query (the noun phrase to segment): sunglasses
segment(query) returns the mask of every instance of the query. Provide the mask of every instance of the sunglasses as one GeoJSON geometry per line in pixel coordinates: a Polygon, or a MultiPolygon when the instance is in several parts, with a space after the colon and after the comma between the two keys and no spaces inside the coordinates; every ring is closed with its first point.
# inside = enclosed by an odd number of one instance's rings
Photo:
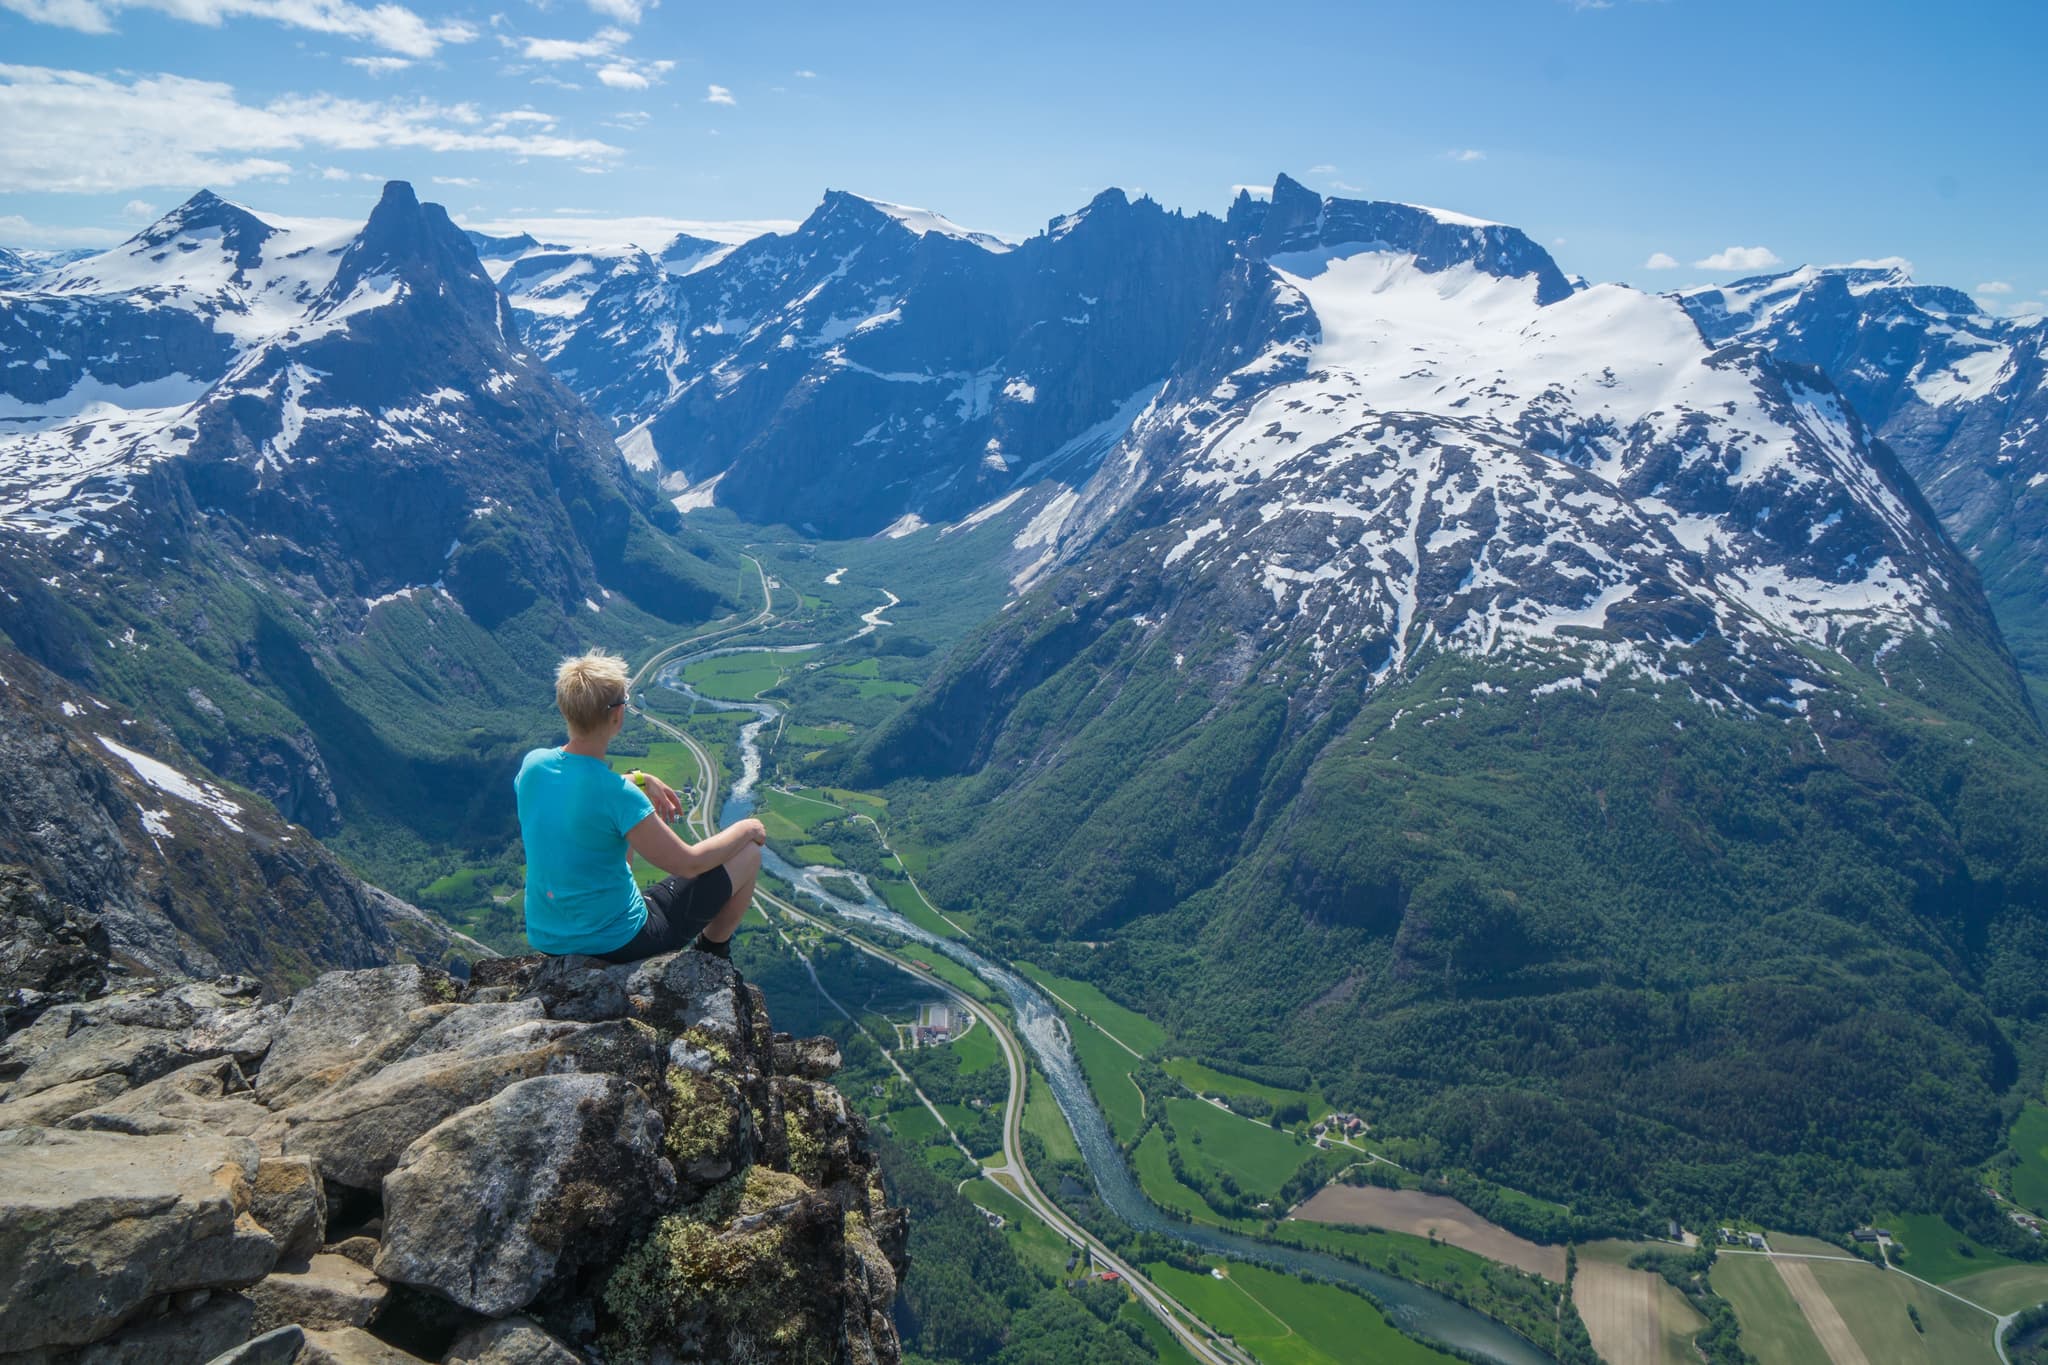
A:
{"type": "Polygon", "coordinates": [[[615,709],[621,707],[631,707],[632,699],[629,694],[620,698],[609,705],[608,709],[615,709]]]}

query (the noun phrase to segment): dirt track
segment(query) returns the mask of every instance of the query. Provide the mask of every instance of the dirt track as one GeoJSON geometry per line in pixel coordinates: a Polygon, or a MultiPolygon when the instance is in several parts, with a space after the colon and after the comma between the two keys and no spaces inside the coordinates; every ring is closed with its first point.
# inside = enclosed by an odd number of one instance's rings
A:
{"type": "Polygon", "coordinates": [[[1871,1365],[1867,1357],[1852,1335],[1845,1321],[1805,1261],[1787,1258],[1774,1258],[1779,1273],[1834,1365],[1871,1365]]]}
{"type": "Polygon", "coordinates": [[[1610,1365],[1661,1365],[1662,1330],[1657,1278],[1647,1272],[1581,1258],[1573,1288],[1573,1301],[1601,1358],[1610,1365]]]}
{"type": "Polygon", "coordinates": [[[1331,1184],[1295,1210],[1291,1217],[1321,1222],[1375,1227],[1427,1237],[1433,1230],[1438,1240],[1499,1262],[1538,1274],[1562,1285],[1565,1279],[1566,1249],[1533,1243],[1490,1223],[1455,1199],[1414,1191],[1331,1184]]]}

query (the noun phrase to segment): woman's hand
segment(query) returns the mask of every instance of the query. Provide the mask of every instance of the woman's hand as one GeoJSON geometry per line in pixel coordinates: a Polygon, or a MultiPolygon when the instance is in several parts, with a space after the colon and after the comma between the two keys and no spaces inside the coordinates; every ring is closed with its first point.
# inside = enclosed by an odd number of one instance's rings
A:
{"type": "Polygon", "coordinates": [[[643,789],[649,798],[657,815],[666,823],[673,822],[682,812],[682,803],[676,792],[664,782],[650,774],[644,774],[643,789]]]}
{"type": "Polygon", "coordinates": [[[767,838],[765,825],[760,819],[749,818],[739,822],[734,828],[742,832],[745,842],[757,845],[765,845],[767,838]]]}

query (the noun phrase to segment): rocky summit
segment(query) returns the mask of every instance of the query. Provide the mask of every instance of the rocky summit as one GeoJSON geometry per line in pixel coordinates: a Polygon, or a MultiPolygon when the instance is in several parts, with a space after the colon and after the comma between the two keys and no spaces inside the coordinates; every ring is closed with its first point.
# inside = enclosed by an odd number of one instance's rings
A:
{"type": "Polygon", "coordinates": [[[467,983],[414,964],[326,974],[292,997],[266,1002],[244,977],[156,986],[53,1007],[0,1045],[0,1361],[7,1365],[372,1362],[897,1362],[900,1353],[890,1311],[905,1264],[905,1214],[888,1206],[864,1126],[827,1081],[840,1063],[833,1043],[773,1033],[761,994],[723,960],[689,952],[618,967],[587,958],[488,959],[467,983]]]}

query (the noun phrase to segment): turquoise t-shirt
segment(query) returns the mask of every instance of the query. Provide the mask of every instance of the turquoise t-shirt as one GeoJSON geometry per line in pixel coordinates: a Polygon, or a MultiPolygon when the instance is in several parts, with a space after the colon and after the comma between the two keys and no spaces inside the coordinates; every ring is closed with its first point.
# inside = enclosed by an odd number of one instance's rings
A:
{"type": "Polygon", "coordinates": [[[514,783],[527,864],[525,898],[526,934],[533,948],[551,954],[599,954],[620,949],[638,933],[646,918],[646,906],[628,863],[627,832],[654,810],[646,794],[602,760],[546,747],[527,753],[514,783]]]}

